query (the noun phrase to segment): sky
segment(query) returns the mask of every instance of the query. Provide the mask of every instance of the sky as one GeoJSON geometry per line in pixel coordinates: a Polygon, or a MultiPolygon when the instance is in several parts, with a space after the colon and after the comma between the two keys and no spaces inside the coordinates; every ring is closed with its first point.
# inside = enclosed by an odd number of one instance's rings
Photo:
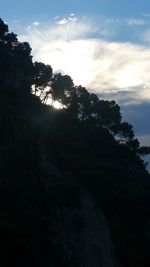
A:
{"type": "Polygon", "coordinates": [[[16,0],[0,0],[0,7],[1,17],[9,26],[10,31],[17,33],[20,41],[28,41],[32,48],[33,59],[37,61],[41,61],[52,66],[53,70],[57,72],[67,73],[72,77],[76,85],[80,84],[84,86],[89,90],[96,93],[103,99],[113,99],[117,101],[121,107],[123,115],[123,119],[133,124],[136,134],[143,145],[150,145],[150,125],[149,121],[150,113],[150,0],[58,0],[53,1],[47,0],[28,0],[24,1],[16,0]]]}

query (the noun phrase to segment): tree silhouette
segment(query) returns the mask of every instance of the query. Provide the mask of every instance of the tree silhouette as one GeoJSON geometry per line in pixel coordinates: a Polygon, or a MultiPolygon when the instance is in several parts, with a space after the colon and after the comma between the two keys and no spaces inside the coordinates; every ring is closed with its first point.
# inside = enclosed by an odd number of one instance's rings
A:
{"type": "Polygon", "coordinates": [[[3,90],[4,95],[5,94],[26,94],[30,93],[31,88],[32,72],[33,66],[32,62],[31,49],[28,43],[24,42],[25,43],[20,43],[17,38],[15,34],[11,33],[8,33],[8,27],[1,21],[0,20],[1,29],[0,36],[1,34],[0,43],[0,59],[1,57],[0,66],[1,78],[0,76],[1,94],[3,90]]]}
{"type": "Polygon", "coordinates": [[[73,82],[70,76],[66,75],[61,75],[61,73],[56,73],[58,74],[54,74],[51,85],[52,91],[52,97],[53,99],[58,101],[65,105],[67,104],[70,93],[71,90],[73,86],[73,82]]]}
{"type": "Polygon", "coordinates": [[[45,65],[44,63],[38,62],[36,62],[33,64],[34,70],[33,74],[34,76],[33,82],[35,87],[35,92],[33,93],[37,94],[37,91],[40,91],[40,97],[44,91],[46,87],[50,87],[51,83],[50,82],[52,78],[52,69],[50,65],[45,65]]]}

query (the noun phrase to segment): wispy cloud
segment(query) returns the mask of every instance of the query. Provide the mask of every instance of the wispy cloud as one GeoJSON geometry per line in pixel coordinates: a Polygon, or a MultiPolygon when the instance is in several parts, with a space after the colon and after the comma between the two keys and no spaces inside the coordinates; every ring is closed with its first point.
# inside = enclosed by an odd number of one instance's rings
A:
{"type": "Polygon", "coordinates": [[[60,17],[55,17],[56,23],[57,24],[61,25],[71,22],[77,22],[78,20],[78,18],[74,15],[76,14],[71,13],[70,15],[61,19],[58,18],[60,17]]]}
{"type": "Polygon", "coordinates": [[[62,19],[56,22],[58,24],[62,25],[68,23],[68,20],[65,18],[62,19]]]}
{"type": "Polygon", "coordinates": [[[146,24],[147,23],[146,20],[142,19],[129,18],[128,20],[127,18],[127,21],[128,25],[133,26],[141,26],[146,24]]]}
{"type": "Polygon", "coordinates": [[[39,26],[40,24],[40,22],[38,21],[36,21],[34,22],[33,23],[34,26],[39,26]]]}
{"type": "Polygon", "coordinates": [[[70,74],[74,80],[75,84],[81,84],[98,93],[109,96],[114,96],[121,103],[129,103],[150,100],[150,77],[149,73],[150,67],[150,48],[140,45],[124,42],[111,41],[98,38],[98,31],[103,29],[105,32],[105,27],[100,26],[91,22],[90,20],[82,19],[71,20],[70,18],[76,18],[75,14],[71,14],[65,18],[56,18],[52,24],[45,26],[41,24],[37,27],[33,27],[36,25],[32,25],[27,30],[25,36],[20,36],[20,40],[25,41],[29,41],[33,50],[34,60],[41,61],[51,65],[55,71],[60,71],[70,74]]]}

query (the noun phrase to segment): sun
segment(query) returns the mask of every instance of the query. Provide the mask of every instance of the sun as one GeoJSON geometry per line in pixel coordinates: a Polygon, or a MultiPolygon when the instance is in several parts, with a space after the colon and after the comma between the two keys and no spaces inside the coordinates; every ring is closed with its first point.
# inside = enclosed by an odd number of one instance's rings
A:
{"type": "Polygon", "coordinates": [[[50,96],[46,101],[46,104],[52,106],[57,109],[62,109],[62,105],[59,101],[55,100],[54,102],[50,96]]]}
{"type": "Polygon", "coordinates": [[[62,105],[61,104],[59,101],[54,101],[53,103],[53,107],[57,109],[62,109],[62,105]]]}

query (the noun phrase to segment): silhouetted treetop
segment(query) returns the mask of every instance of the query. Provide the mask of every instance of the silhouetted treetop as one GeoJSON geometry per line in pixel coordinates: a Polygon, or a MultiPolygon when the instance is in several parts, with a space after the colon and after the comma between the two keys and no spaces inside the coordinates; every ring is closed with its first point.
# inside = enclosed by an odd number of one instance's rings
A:
{"type": "Polygon", "coordinates": [[[60,101],[63,105],[67,104],[70,93],[71,90],[73,86],[73,82],[70,76],[66,75],[62,75],[61,73],[54,74],[51,85],[52,91],[52,99],[60,101]]]}
{"type": "Polygon", "coordinates": [[[1,26],[0,53],[0,70],[1,74],[0,79],[0,87],[1,93],[6,94],[26,94],[30,93],[31,87],[31,80],[33,68],[32,58],[31,53],[31,49],[28,43],[26,42],[22,43],[18,41],[17,37],[14,33],[10,33],[9,34],[7,25],[0,21],[1,26]]]}
{"type": "MultiPolygon", "coordinates": [[[[33,67],[34,67],[34,71],[33,76],[34,74],[34,79],[33,84],[34,82],[36,90],[38,89],[43,91],[45,87],[46,88],[49,84],[50,86],[50,82],[52,78],[52,69],[50,65],[45,65],[44,63],[38,62],[34,62],[33,67]]],[[[35,93],[36,95],[36,92],[35,93]]]]}
{"type": "Polygon", "coordinates": [[[1,41],[4,40],[6,33],[8,33],[8,25],[5,24],[1,18],[0,19],[0,37],[1,41]]]}

